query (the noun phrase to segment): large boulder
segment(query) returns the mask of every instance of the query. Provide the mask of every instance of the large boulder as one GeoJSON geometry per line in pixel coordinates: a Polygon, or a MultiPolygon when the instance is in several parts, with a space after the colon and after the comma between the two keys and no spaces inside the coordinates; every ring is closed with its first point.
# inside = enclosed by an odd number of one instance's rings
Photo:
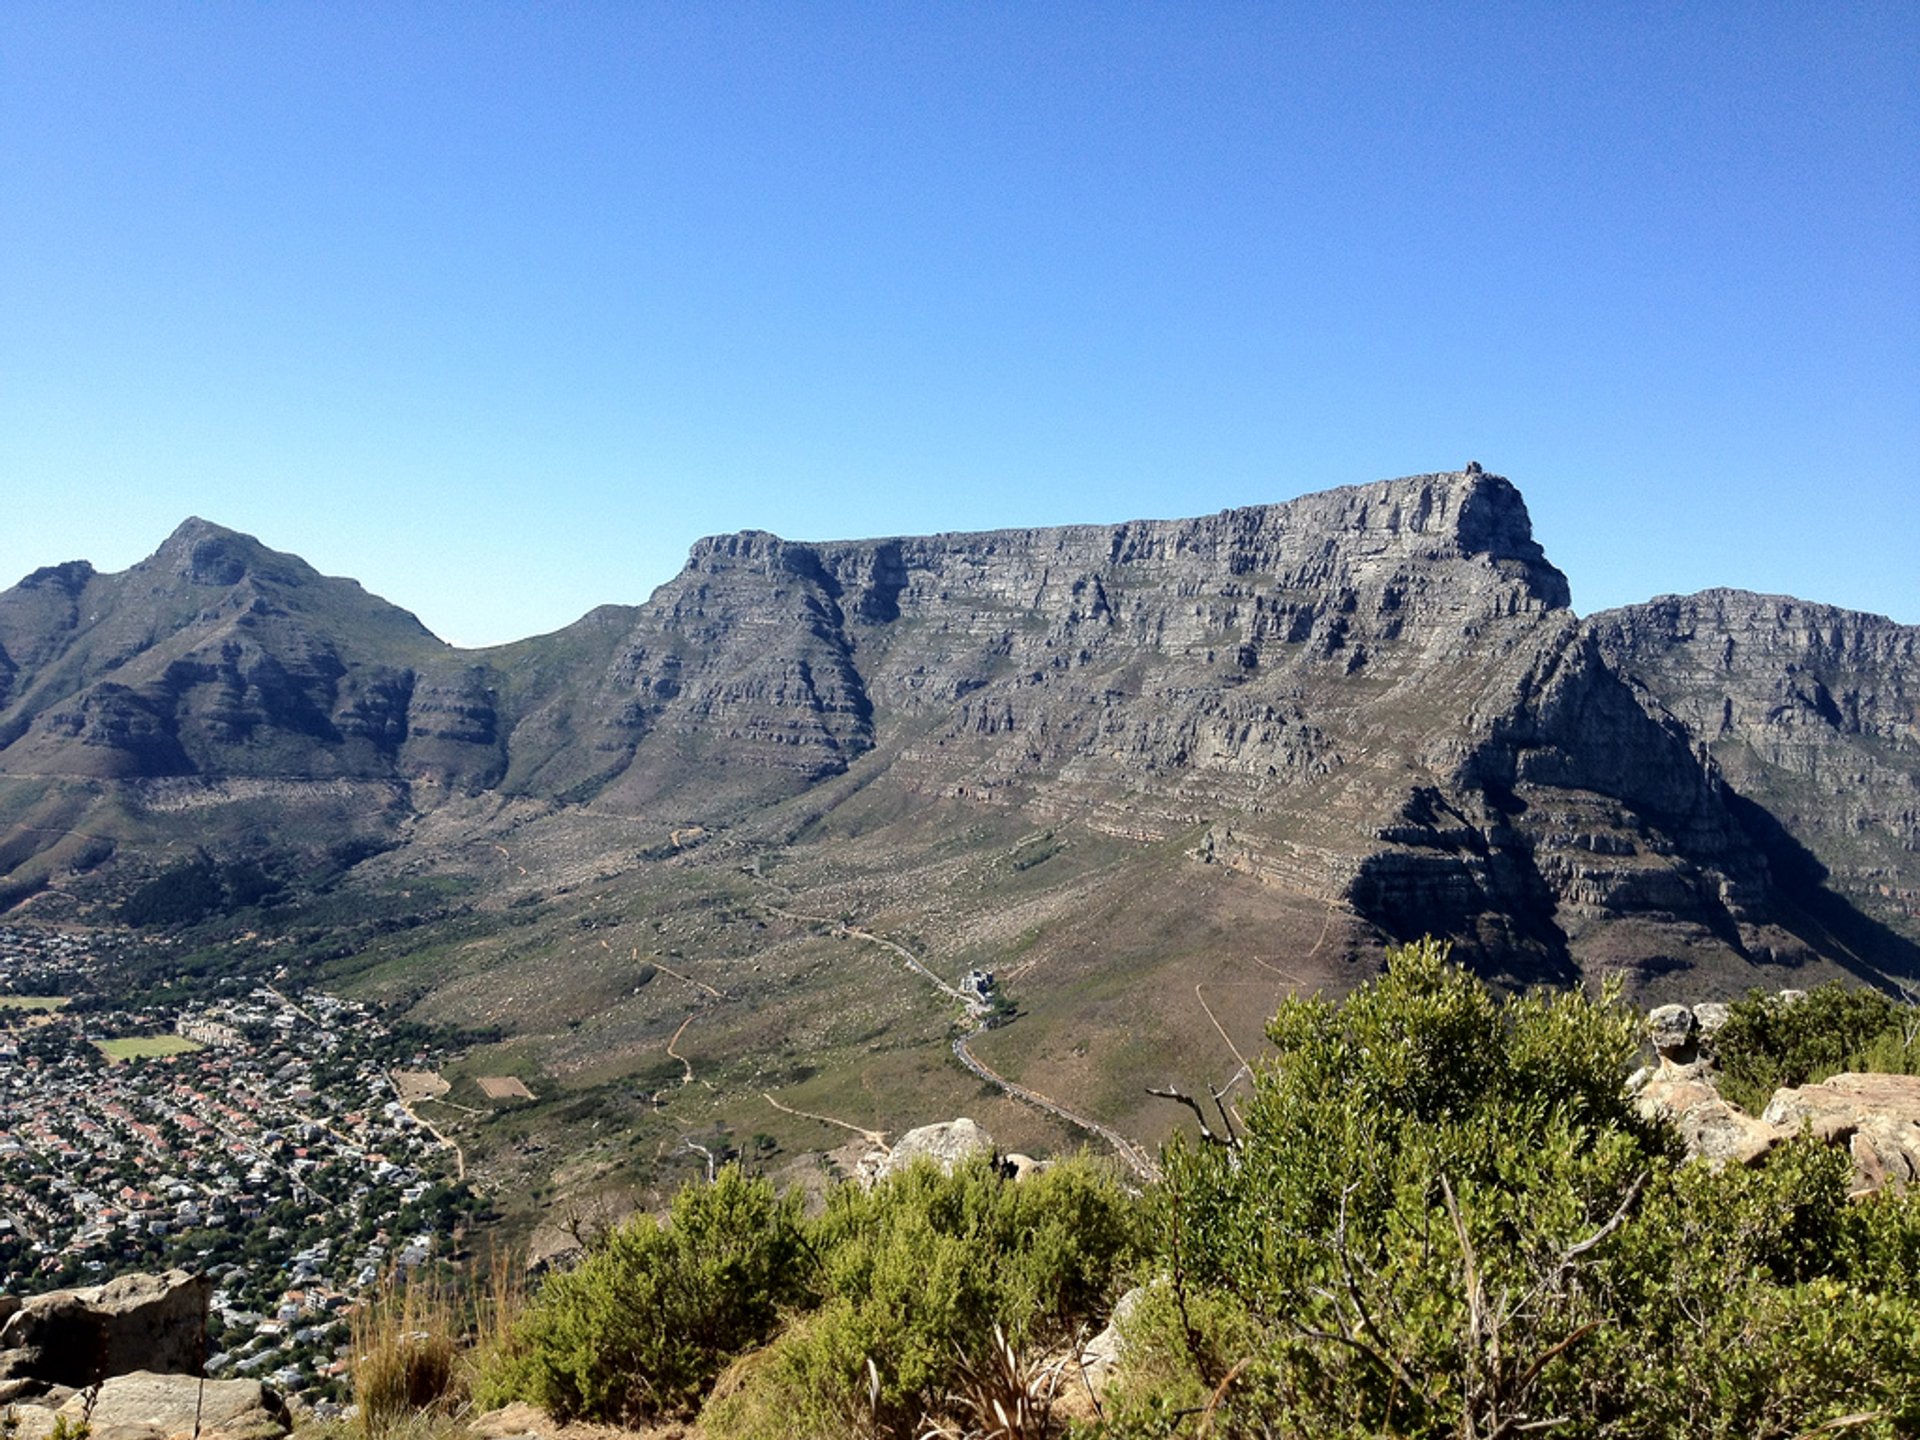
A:
{"type": "Polygon", "coordinates": [[[199,1440],[281,1440],[292,1426],[286,1404],[274,1390],[253,1379],[207,1380],[180,1374],[137,1371],[107,1378],[89,1404],[87,1395],[74,1395],[55,1414],[66,1417],[70,1428],[84,1420],[88,1423],[90,1440],[174,1440],[197,1436],[199,1440]]]}
{"type": "Polygon", "coordinates": [[[871,1183],[904,1171],[920,1160],[929,1160],[949,1174],[958,1165],[977,1154],[993,1155],[995,1148],[992,1137],[971,1118],[961,1117],[954,1120],[921,1127],[906,1132],[892,1148],[883,1154],[876,1153],[863,1162],[861,1168],[871,1183]]]}
{"type": "Polygon", "coordinates": [[[1633,1101],[1644,1118],[1670,1120],[1684,1143],[1687,1155],[1718,1167],[1730,1163],[1745,1165],[1755,1163],[1779,1139],[1779,1132],[1725,1099],[1707,1076],[1678,1071],[1654,1076],[1638,1089],[1633,1101]]]}
{"type": "Polygon", "coordinates": [[[1920,1076],[1868,1073],[1842,1073],[1819,1083],[1776,1090],[1761,1119],[1783,1137],[1807,1127],[1829,1143],[1846,1143],[1854,1163],[1856,1191],[1890,1188],[1900,1193],[1920,1180],[1920,1076]]]}
{"type": "Polygon", "coordinates": [[[206,1327],[212,1284],[207,1277],[176,1269],[159,1276],[143,1274],[125,1275],[99,1286],[52,1292],[23,1299],[0,1331],[0,1377],[76,1387],[91,1385],[106,1377],[140,1371],[185,1374],[197,1373],[204,1359],[206,1327]]]}

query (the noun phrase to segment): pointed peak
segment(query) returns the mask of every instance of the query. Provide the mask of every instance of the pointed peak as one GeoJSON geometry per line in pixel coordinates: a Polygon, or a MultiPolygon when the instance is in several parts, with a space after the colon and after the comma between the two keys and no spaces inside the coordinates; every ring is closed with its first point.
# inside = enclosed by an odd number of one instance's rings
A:
{"type": "Polygon", "coordinates": [[[231,586],[264,566],[283,571],[288,560],[300,565],[296,558],[276,554],[254,537],[193,516],[182,522],[144,565],[163,569],[198,585],[231,586]]]}
{"type": "Polygon", "coordinates": [[[197,516],[188,516],[171,534],[164,545],[189,544],[205,538],[220,538],[238,536],[239,532],[234,531],[197,516]]]}

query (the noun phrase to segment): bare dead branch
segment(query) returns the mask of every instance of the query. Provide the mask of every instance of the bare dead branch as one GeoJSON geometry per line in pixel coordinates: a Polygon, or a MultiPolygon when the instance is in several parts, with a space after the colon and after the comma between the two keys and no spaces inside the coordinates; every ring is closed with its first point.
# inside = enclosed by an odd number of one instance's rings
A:
{"type": "Polygon", "coordinates": [[[1176,1086],[1170,1085],[1163,1089],[1149,1086],[1145,1089],[1148,1094],[1186,1106],[1193,1112],[1199,1125],[1200,1137],[1203,1141],[1230,1149],[1235,1148],[1237,1142],[1231,1138],[1224,1138],[1213,1131],[1207,1122],[1206,1117],[1197,1100],[1181,1091],[1176,1086]]]}

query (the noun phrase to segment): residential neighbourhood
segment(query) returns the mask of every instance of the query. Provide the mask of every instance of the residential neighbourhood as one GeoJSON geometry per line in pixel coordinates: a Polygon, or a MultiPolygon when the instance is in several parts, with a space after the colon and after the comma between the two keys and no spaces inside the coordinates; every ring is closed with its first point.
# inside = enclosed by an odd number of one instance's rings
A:
{"type": "Polygon", "coordinates": [[[338,1395],[347,1314],[361,1293],[450,1254],[480,1202],[455,1176],[455,1156],[401,1101],[391,1071],[432,1071],[444,1057],[401,1040],[363,1005],[232,976],[209,982],[178,1002],[120,1010],[69,1001],[125,938],[13,926],[0,929],[0,1286],[20,1295],[176,1265],[209,1273],[215,1283],[207,1372],[253,1375],[321,1402],[338,1395]]]}

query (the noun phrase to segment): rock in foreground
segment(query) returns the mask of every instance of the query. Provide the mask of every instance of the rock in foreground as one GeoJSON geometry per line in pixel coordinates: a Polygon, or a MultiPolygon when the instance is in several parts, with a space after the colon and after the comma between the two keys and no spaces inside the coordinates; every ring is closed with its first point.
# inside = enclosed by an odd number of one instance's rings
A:
{"type": "Polygon", "coordinates": [[[0,1331],[0,1378],[76,1387],[92,1384],[103,1377],[138,1371],[197,1374],[204,1359],[207,1316],[212,1287],[209,1278],[174,1269],[162,1275],[128,1274],[98,1286],[51,1292],[21,1300],[0,1331]]]}

